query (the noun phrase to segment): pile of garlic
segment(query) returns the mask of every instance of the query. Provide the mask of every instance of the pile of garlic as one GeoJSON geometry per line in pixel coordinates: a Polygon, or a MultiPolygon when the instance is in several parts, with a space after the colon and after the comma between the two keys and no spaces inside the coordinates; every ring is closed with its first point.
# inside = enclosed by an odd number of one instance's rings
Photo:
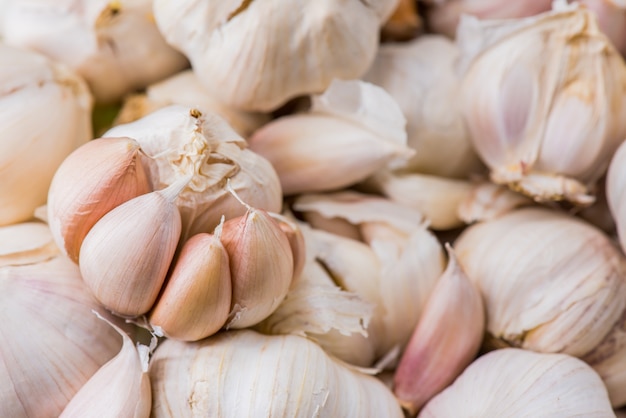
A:
{"type": "Polygon", "coordinates": [[[482,416],[531,417],[615,417],[626,404],[626,211],[622,205],[626,181],[626,81],[624,7],[614,2],[550,0],[527,2],[440,0],[301,1],[255,0],[8,0],[0,10],[0,88],[4,154],[0,160],[0,286],[4,298],[0,333],[8,343],[0,352],[0,416],[17,417],[459,417],[482,416]],[[109,111],[105,125],[93,123],[109,111]]]}

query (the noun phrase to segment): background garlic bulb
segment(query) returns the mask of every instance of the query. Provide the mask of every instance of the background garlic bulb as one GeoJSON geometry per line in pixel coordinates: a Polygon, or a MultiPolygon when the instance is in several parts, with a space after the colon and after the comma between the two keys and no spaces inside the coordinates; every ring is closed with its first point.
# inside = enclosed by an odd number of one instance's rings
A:
{"type": "Polygon", "coordinates": [[[66,64],[86,79],[97,102],[115,102],[125,94],[146,86],[185,68],[189,64],[184,56],[169,46],[158,31],[152,15],[152,0],[12,0],[4,16],[4,41],[9,44],[35,50],[66,64]]]}
{"type": "Polygon", "coordinates": [[[372,62],[378,44],[380,27],[396,6],[398,0],[378,0],[366,3],[356,0],[337,2],[333,0],[318,0],[314,2],[303,0],[293,0],[287,8],[281,0],[274,0],[261,2],[212,0],[207,1],[191,0],[154,0],[154,9],[157,25],[169,43],[182,51],[190,60],[194,71],[202,83],[224,103],[246,110],[269,111],[277,108],[295,96],[324,92],[334,78],[351,79],[360,77],[372,62]]]}
{"type": "Polygon", "coordinates": [[[484,355],[472,363],[453,384],[431,400],[417,416],[421,418],[458,417],[458,418],[487,417],[517,418],[521,417],[546,418],[563,418],[579,416],[599,418],[609,418],[614,416],[604,385],[595,372],[582,361],[564,354],[544,354],[511,348],[494,351],[484,355]]]}
{"type": "Polygon", "coordinates": [[[91,118],[92,99],[83,80],[62,65],[56,63],[37,53],[19,49],[0,44],[0,60],[6,64],[0,67],[0,89],[2,93],[0,104],[0,194],[0,226],[24,221],[33,217],[35,208],[45,203],[49,186],[55,171],[67,155],[91,138],[91,118]],[[32,123],[34,117],[38,122],[32,123]]]}
{"type": "Polygon", "coordinates": [[[495,183],[505,184],[540,201],[564,199],[582,205],[594,202],[589,189],[605,171],[612,153],[626,136],[626,96],[622,93],[626,88],[626,66],[620,54],[599,29],[594,14],[582,7],[555,2],[555,11],[520,20],[481,23],[467,18],[468,24],[477,25],[471,39],[465,41],[465,48],[473,48],[474,57],[464,76],[462,90],[463,109],[476,151],[491,170],[491,178],[495,183]]]}

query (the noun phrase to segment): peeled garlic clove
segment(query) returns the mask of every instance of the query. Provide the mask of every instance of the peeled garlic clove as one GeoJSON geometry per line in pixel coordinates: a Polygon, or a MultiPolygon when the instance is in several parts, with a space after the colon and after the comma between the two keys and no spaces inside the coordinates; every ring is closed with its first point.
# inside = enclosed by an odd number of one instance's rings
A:
{"type": "Polygon", "coordinates": [[[169,275],[161,294],[149,316],[150,324],[154,327],[159,327],[167,337],[189,341],[199,340],[215,333],[226,323],[231,305],[231,277],[228,255],[220,239],[219,229],[215,234],[197,234],[186,241],[173,265],[173,269],[169,275]]]}
{"type": "Polygon", "coordinates": [[[148,312],[156,300],[167,273],[179,240],[181,229],[180,213],[174,202],[183,187],[187,185],[189,179],[182,179],[163,190],[158,190],[132,199],[116,207],[105,215],[94,225],[85,238],[80,251],[79,266],[84,279],[98,300],[106,307],[117,314],[125,316],[136,316],[148,312]]]}
{"type": "MultiPolygon", "coordinates": [[[[462,105],[475,149],[490,169],[492,180],[527,194],[539,201],[566,200],[586,206],[594,201],[588,190],[605,171],[610,157],[626,136],[626,100],[621,92],[626,88],[626,67],[620,54],[600,31],[593,13],[582,7],[555,2],[555,10],[538,16],[510,22],[511,30],[507,33],[507,21],[497,23],[499,34],[486,22],[485,41],[465,73],[462,88],[462,105]]],[[[477,28],[472,36],[481,39],[480,22],[476,22],[477,28]]]]}
{"type": "Polygon", "coordinates": [[[119,353],[105,364],[86,382],[61,413],[60,418],[82,417],[115,418],[127,417],[138,418],[149,418],[151,409],[151,387],[148,373],[149,347],[138,343],[136,347],[130,337],[122,330],[113,324],[109,323],[122,337],[123,341],[122,347],[119,353]]]}
{"type": "Polygon", "coordinates": [[[60,251],[54,242],[51,232],[46,224],[38,222],[26,222],[17,224],[0,227],[0,267],[32,264],[46,261],[60,254],[60,251]]]}
{"type": "Polygon", "coordinates": [[[507,213],[519,207],[531,205],[535,202],[521,194],[512,191],[504,186],[494,184],[490,182],[480,182],[475,185],[467,197],[462,201],[458,207],[458,217],[468,224],[478,221],[490,220],[507,213]]]}
{"type": "Polygon", "coordinates": [[[72,151],[92,138],[91,125],[92,99],[84,81],[63,65],[56,63],[37,53],[10,47],[2,43],[0,47],[0,61],[11,64],[0,67],[0,90],[2,94],[0,105],[0,179],[0,225],[7,225],[31,219],[36,208],[45,203],[50,183],[57,168],[72,151]],[[32,117],[37,117],[37,122],[33,124],[32,117]]]}
{"type": "Polygon", "coordinates": [[[585,416],[586,417],[615,417],[604,386],[596,372],[582,361],[564,354],[546,354],[511,348],[492,351],[480,357],[470,365],[452,385],[431,400],[419,414],[418,418],[494,416],[508,418],[524,416],[542,418],[585,416]]]}
{"type": "Polygon", "coordinates": [[[405,349],[394,376],[394,393],[404,407],[414,416],[426,402],[453,382],[472,361],[477,354],[483,338],[485,315],[483,303],[479,292],[468,278],[458,263],[452,249],[448,246],[449,263],[447,268],[430,295],[409,343],[405,349]]]}
{"type": "Polygon", "coordinates": [[[225,418],[262,415],[270,417],[279,416],[298,418],[321,417],[379,417],[402,418],[402,412],[390,391],[376,378],[348,368],[328,356],[317,344],[303,337],[291,335],[267,336],[249,330],[222,332],[200,342],[188,343],[172,340],[164,340],[155,352],[150,365],[150,372],[153,388],[153,417],[158,418],[175,416],[182,418],[197,416],[219,416],[225,418]],[[242,373],[232,373],[238,370],[242,373]]]}
{"type": "Polygon", "coordinates": [[[229,257],[232,282],[231,318],[227,324],[227,328],[244,328],[255,324],[266,318],[275,310],[285,297],[293,280],[294,266],[293,255],[288,238],[276,221],[263,210],[249,208],[247,213],[243,216],[226,221],[223,226],[222,241],[229,257]]]}
{"type": "Polygon", "coordinates": [[[300,0],[291,4],[295,9],[285,9],[281,0],[266,1],[262,3],[245,1],[208,1],[186,0],[175,3],[159,0],[154,2],[154,14],[160,30],[170,44],[179,49],[188,57],[200,81],[224,103],[244,110],[271,111],[297,96],[320,92],[326,89],[334,78],[354,79],[363,74],[371,63],[378,45],[381,22],[385,21],[397,4],[397,0],[381,0],[365,3],[355,0],[338,3],[331,0],[311,2],[300,0]],[[299,33],[288,44],[283,41],[285,33],[299,33]],[[331,42],[334,48],[328,48],[327,42],[331,42]],[[360,25],[352,25],[353,19],[360,25]],[[352,51],[348,55],[342,51],[352,51]]]}
{"type": "Polygon", "coordinates": [[[167,44],[156,27],[152,13],[150,0],[122,1],[111,1],[107,0],[62,2],[34,0],[12,1],[4,17],[5,26],[3,40],[8,44],[39,51],[57,61],[65,63],[86,79],[97,102],[116,102],[125,94],[141,88],[185,68],[189,64],[184,56],[167,44]]]}
{"type": "Polygon", "coordinates": [[[47,211],[49,224],[57,244],[73,261],[78,262],[80,248],[85,237],[94,224],[107,213],[121,204],[135,197],[153,191],[141,157],[139,143],[131,138],[100,138],[88,142],[71,153],[62,163],[53,178],[48,195],[47,211]]]}

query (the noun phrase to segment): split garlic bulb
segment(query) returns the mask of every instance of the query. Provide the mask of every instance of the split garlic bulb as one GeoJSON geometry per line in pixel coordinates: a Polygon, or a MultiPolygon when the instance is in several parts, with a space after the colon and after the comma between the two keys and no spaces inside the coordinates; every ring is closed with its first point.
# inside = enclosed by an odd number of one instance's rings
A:
{"type": "Polygon", "coordinates": [[[540,201],[565,199],[583,205],[594,202],[589,189],[605,171],[612,154],[626,136],[626,66],[619,53],[599,28],[594,13],[576,5],[564,5],[557,0],[554,11],[521,20],[482,22],[468,18],[466,33],[459,32],[459,39],[475,58],[469,62],[462,84],[462,106],[476,151],[491,170],[491,178],[495,183],[505,184],[540,201]]]}
{"type": "Polygon", "coordinates": [[[225,0],[182,0],[176,1],[154,0],[154,11],[157,25],[169,43],[182,51],[190,60],[194,71],[202,83],[224,103],[245,110],[272,111],[294,97],[324,91],[334,78],[353,79],[360,77],[372,62],[378,45],[380,26],[394,10],[398,0],[378,0],[365,3],[357,0],[338,1],[332,0],[293,0],[287,8],[282,0],[274,0],[261,2],[225,0]]]}
{"type": "Polygon", "coordinates": [[[116,102],[125,94],[144,87],[185,68],[189,64],[184,56],[167,44],[156,27],[152,13],[152,0],[12,0],[4,17],[4,41],[9,44],[35,50],[69,66],[85,78],[97,102],[116,102]]]}
{"type": "Polygon", "coordinates": [[[585,363],[573,357],[562,354],[546,354],[511,348],[492,351],[482,356],[473,362],[452,385],[431,400],[419,414],[418,418],[456,417],[461,418],[480,417],[523,418],[568,418],[572,417],[601,418],[615,417],[604,386],[597,374],[585,363]]]}
{"type": "Polygon", "coordinates": [[[348,368],[331,358],[314,342],[300,336],[265,336],[250,330],[224,332],[195,343],[186,343],[167,339],[158,346],[150,362],[150,377],[153,387],[153,401],[152,416],[156,418],[173,417],[218,416],[224,418],[235,418],[244,416],[265,417],[321,418],[350,417],[380,417],[399,418],[403,416],[398,404],[389,390],[377,379],[348,368]],[[236,368],[245,372],[232,373],[236,368]]]}
{"type": "Polygon", "coordinates": [[[407,121],[407,145],[415,150],[415,154],[403,168],[404,170],[448,177],[465,177],[481,168],[480,160],[473,150],[458,99],[458,89],[461,82],[454,65],[459,56],[459,49],[453,42],[442,36],[436,35],[423,35],[408,43],[383,44],[379,49],[375,61],[362,79],[378,85],[387,91],[399,105],[407,121]]]}
{"type": "Polygon", "coordinates": [[[0,89],[2,96],[0,104],[0,175],[0,226],[24,221],[32,218],[36,208],[46,202],[48,190],[55,171],[69,153],[92,138],[91,117],[92,99],[84,81],[63,65],[54,62],[40,54],[0,44],[0,60],[5,64],[0,67],[0,89]]]}
{"type": "Polygon", "coordinates": [[[603,232],[575,217],[544,208],[526,208],[514,211],[495,219],[468,227],[455,242],[455,250],[464,269],[480,290],[486,306],[489,343],[496,346],[513,346],[541,352],[563,353],[582,358],[600,374],[608,388],[612,403],[617,406],[626,403],[626,338],[621,330],[626,324],[626,261],[614,244],[603,232]]]}
{"type": "Polygon", "coordinates": [[[52,255],[50,248],[51,236],[43,224],[27,223],[0,228],[3,251],[0,268],[0,313],[0,333],[3,337],[4,343],[0,349],[0,417],[57,417],[69,401],[97,370],[119,351],[121,344],[120,336],[107,324],[92,314],[92,310],[103,310],[82,280],[78,267],[58,250],[52,255]],[[31,255],[28,264],[23,264],[25,251],[31,255]],[[13,249],[7,248],[9,242],[18,243],[13,249]]]}

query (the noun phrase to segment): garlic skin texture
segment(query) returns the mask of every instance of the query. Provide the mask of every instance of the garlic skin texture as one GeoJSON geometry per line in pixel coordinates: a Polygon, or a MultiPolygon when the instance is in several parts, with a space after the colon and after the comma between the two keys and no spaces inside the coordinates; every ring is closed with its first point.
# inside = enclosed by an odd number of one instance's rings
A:
{"type": "Polygon", "coordinates": [[[1,147],[0,162],[0,226],[25,221],[33,217],[35,209],[46,202],[48,190],[55,171],[69,153],[92,138],[91,117],[92,99],[84,81],[63,65],[54,62],[40,54],[0,44],[0,61],[5,62],[0,69],[0,127],[1,147]],[[38,122],[32,123],[34,117],[38,122]]]}
{"type": "MultiPolygon", "coordinates": [[[[5,342],[0,349],[0,416],[20,418],[33,417],[57,417],[70,400],[97,370],[119,351],[121,344],[120,337],[111,327],[90,312],[94,309],[102,310],[83,281],[77,266],[57,250],[55,255],[51,255],[41,239],[43,234],[41,230],[33,234],[33,224],[19,224],[9,228],[19,229],[19,237],[31,237],[31,256],[38,246],[40,259],[29,264],[7,261],[0,267],[0,330],[5,342]]],[[[14,249],[13,256],[19,260],[20,252],[26,247],[22,246],[14,249]]]]}
{"type": "Polygon", "coordinates": [[[583,359],[600,374],[608,388],[612,403],[616,406],[626,403],[625,383],[626,379],[626,338],[622,335],[626,316],[626,261],[610,239],[600,230],[575,217],[544,208],[523,208],[495,219],[470,226],[459,236],[454,245],[459,261],[472,281],[478,286],[484,299],[487,315],[488,344],[496,347],[513,346],[540,352],[563,353],[583,359]]]}
{"type": "Polygon", "coordinates": [[[464,418],[476,417],[529,418],[562,418],[575,417],[606,418],[615,417],[602,381],[594,371],[582,361],[564,354],[547,354],[512,348],[507,348],[490,352],[480,357],[471,364],[452,385],[431,400],[419,414],[417,418],[455,417],[464,418]]]}
{"type": "Polygon", "coordinates": [[[144,87],[188,67],[187,58],[167,44],[159,32],[152,17],[152,0],[11,0],[4,16],[4,40],[7,44],[35,50],[69,66],[85,78],[97,102],[108,103],[119,101],[125,94],[144,87]]]}
{"type": "Polygon", "coordinates": [[[313,417],[377,417],[402,418],[402,412],[390,391],[377,379],[346,367],[330,357],[314,342],[300,336],[265,336],[250,330],[240,330],[221,333],[196,343],[185,343],[173,340],[163,341],[156,350],[150,364],[150,377],[153,387],[152,417],[157,418],[177,416],[181,418],[203,416],[226,418],[248,416],[273,418],[278,417],[306,418],[313,417]],[[233,367],[238,367],[246,373],[233,373],[233,367]]]}
{"type": "Polygon", "coordinates": [[[567,200],[575,204],[588,205],[594,201],[588,190],[605,171],[612,154],[626,136],[626,66],[619,53],[599,28],[594,14],[582,7],[556,2],[554,11],[521,20],[481,22],[468,18],[464,21],[474,30],[466,32],[472,38],[464,40],[460,29],[458,38],[473,55],[463,79],[461,95],[463,110],[476,151],[490,169],[492,180],[529,195],[538,201],[567,200]]]}
{"type": "Polygon", "coordinates": [[[398,0],[377,0],[373,2],[321,0],[317,1],[295,0],[286,8],[281,0],[260,1],[188,0],[154,0],[154,13],[158,27],[169,43],[180,50],[188,57],[197,76],[209,91],[215,92],[217,99],[236,108],[252,111],[272,111],[296,96],[323,92],[334,78],[353,79],[360,77],[372,62],[378,45],[380,27],[393,11],[398,0]],[[287,33],[290,37],[290,42],[283,41],[287,33]]]}
{"type": "Polygon", "coordinates": [[[399,105],[407,121],[407,145],[416,151],[415,155],[401,168],[405,171],[457,178],[465,178],[471,173],[480,171],[482,167],[480,160],[474,151],[465,124],[458,99],[458,91],[461,79],[456,70],[455,64],[459,56],[459,48],[450,40],[440,35],[423,35],[409,42],[403,43],[382,44],[372,65],[362,79],[385,89],[399,105]]]}

